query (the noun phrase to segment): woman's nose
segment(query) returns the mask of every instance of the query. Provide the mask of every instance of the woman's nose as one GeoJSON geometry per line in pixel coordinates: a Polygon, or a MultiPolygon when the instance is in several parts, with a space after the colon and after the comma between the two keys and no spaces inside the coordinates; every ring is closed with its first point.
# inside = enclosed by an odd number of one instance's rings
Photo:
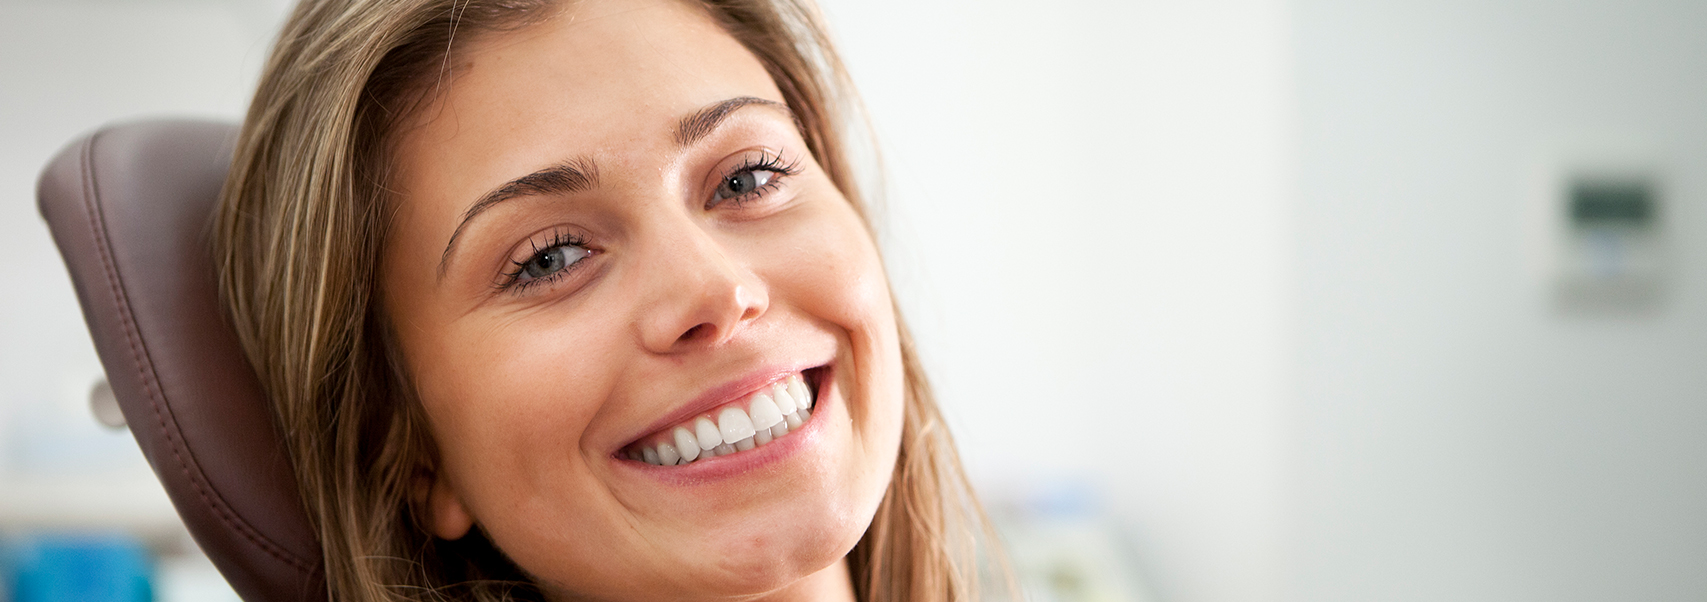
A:
{"type": "Polygon", "coordinates": [[[653,353],[672,353],[719,345],[731,339],[768,309],[768,292],[762,280],[708,232],[697,228],[685,228],[672,233],[645,270],[651,293],[639,306],[642,344],[653,353]]]}

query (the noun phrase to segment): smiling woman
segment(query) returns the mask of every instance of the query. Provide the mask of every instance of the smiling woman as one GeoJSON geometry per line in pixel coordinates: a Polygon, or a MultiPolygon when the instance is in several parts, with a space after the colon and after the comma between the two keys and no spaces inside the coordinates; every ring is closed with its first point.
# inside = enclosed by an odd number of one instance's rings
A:
{"type": "Polygon", "coordinates": [[[264,73],[222,199],[218,235],[223,293],[247,352],[269,392],[324,549],[330,592],[334,600],[517,599],[959,600],[974,597],[973,534],[982,522],[891,296],[842,145],[840,108],[850,104],[843,74],[811,7],[792,0],[679,1],[675,0],[308,0],[296,8],[264,73]]]}

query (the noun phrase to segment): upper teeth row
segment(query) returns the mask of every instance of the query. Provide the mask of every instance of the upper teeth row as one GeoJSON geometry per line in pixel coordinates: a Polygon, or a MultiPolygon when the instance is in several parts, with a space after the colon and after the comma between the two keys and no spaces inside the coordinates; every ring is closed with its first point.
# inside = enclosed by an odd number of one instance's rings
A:
{"type": "Polygon", "coordinates": [[[670,465],[687,464],[696,460],[745,451],[761,446],[798,428],[809,418],[813,402],[811,393],[799,374],[795,374],[720,410],[715,425],[709,416],[700,416],[690,423],[675,427],[665,441],[641,446],[638,459],[654,465],[670,465]]]}

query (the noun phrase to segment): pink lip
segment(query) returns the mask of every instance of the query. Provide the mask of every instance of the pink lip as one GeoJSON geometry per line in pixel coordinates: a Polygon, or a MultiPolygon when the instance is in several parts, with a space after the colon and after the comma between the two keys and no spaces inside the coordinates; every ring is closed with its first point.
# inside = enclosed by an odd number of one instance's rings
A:
{"type": "Polygon", "coordinates": [[[825,364],[803,365],[792,367],[765,367],[733,380],[712,388],[703,393],[687,404],[649,425],[644,431],[630,439],[611,453],[613,458],[617,457],[623,449],[645,437],[724,404],[740,399],[791,375],[824,365],[825,364]]]}

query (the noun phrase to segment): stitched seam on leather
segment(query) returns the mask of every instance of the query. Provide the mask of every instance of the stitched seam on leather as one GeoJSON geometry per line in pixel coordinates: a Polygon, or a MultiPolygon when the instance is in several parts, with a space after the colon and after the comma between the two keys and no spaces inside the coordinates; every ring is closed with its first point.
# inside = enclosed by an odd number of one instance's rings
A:
{"type": "Polygon", "coordinates": [[[168,444],[179,467],[197,494],[219,520],[269,555],[302,571],[312,573],[314,568],[270,540],[233,512],[222,498],[203,485],[204,477],[197,466],[194,471],[184,457],[189,452],[167,423],[166,416],[170,409],[164,407],[164,395],[153,372],[151,359],[141,339],[109,245],[93,162],[94,148],[102,133],[91,136],[83,152],[84,197],[94,241],[128,342],[136,371],[146,390],[160,432],[166,436],[168,444]]]}

